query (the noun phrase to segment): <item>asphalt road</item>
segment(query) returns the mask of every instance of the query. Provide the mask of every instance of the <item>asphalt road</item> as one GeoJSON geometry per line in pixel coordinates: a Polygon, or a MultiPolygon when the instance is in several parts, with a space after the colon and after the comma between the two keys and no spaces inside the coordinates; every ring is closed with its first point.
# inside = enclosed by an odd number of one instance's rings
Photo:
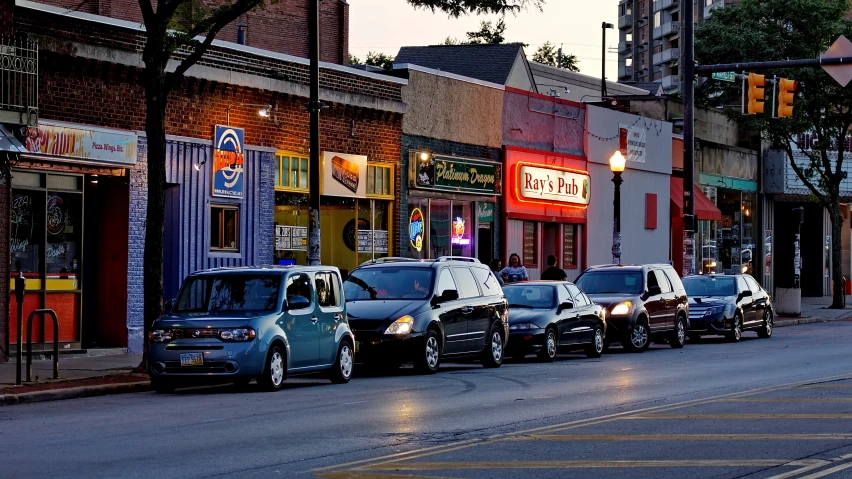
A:
{"type": "Polygon", "coordinates": [[[852,320],[776,329],[774,338],[762,341],[750,332],[739,345],[711,339],[676,350],[656,345],[643,354],[627,354],[616,348],[597,361],[577,355],[562,356],[553,364],[507,362],[497,370],[485,370],[477,364],[446,364],[436,376],[416,376],[409,368],[389,376],[359,376],[347,385],[332,385],[324,379],[291,379],[279,393],[239,392],[228,386],[180,391],[170,395],[140,393],[0,408],[0,477],[142,477],[146,478],[261,477],[391,478],[396,477],[505,478],[513,477],[594,478],[601,477],[787,478],[852,477],[852,320]]]}

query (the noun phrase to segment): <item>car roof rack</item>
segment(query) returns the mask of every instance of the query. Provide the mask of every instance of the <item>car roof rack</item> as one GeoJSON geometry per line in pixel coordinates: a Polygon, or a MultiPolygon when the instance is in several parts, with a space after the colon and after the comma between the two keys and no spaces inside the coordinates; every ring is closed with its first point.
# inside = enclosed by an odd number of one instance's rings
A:
{"type": "Polygon", "coordinates": [[[365,262],[360,265],[361,266],[372,264],[377,264],[399,262],[419,262],[423,260],[405,257],[383,257],[381,258],[376,258],[365,262]]]}
{"type": "Polygon", "coordinates": [[[457,256],[439,256],[436,261],[440,262],[451,261],[460,261],[474,263],[482,263],[478,259],[469,257],[457,256]]]}

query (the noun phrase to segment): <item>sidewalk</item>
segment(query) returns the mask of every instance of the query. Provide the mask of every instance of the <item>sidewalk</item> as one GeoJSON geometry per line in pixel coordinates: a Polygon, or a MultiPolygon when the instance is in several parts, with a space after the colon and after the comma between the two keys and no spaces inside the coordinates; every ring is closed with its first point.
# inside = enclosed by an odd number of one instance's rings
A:
{"type": "Polygon", "coordinates": [[[64,358],[60,354],[59,369],[59,380],[52,380],[53,360],[33,360],[33,382],[26,383],[26,358],[22,362],[22,386],[15,386],[17,363],[0,363],[0,405],[4,405],[81,397],[147,390],[150,386],[147,375],[133,373],[133,369],[138,366],[141,360],[141,354],[126,354],[113,356],[64,358]]]}
{"type": "Polygon", "coordinates": [[[832,297],[803,297],[801,307],[802,311],[800,317],[789,317],[777,316],[774,323],[776,327],[781,327],[799,324],[804,324],[840,320],[852,318],[852,296],[846,296],[847,309],[828,309],[832,302],[832,297]]]}

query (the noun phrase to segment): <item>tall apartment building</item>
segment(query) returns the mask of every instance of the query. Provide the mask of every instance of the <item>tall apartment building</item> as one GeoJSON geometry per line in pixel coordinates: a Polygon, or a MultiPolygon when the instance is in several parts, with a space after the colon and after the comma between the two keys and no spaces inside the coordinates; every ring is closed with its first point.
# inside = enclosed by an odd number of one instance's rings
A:
{"type": "MultiPolygon", "coordinates": [[[[664,93],[674,93],[680,90],[680,65],[681,43],[680,32],[683,16],[684,6],[688,7],[691,1],[673,0],[620,0],[618,7],[619,12],[618,81],[624,83],[635,82],[640,83],[657,82],[661,84],[664,93]]],[[[734,3],[730,0],[692,0],[696,6],[694,20],[697,24],[710,19],[712,9],[734,3]]]]}

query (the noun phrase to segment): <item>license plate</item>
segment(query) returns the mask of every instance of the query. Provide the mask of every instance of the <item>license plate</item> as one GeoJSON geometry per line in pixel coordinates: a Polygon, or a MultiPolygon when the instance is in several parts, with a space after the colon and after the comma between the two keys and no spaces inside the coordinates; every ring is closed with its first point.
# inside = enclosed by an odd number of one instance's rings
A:
{"type": "Polygon", "coordinates": [[[186,354],[180,354],[181,366],[190,366],[203,365],[203,353],[188,353],[186,354]]]}
{"type": "Polygon", "coordinates": [[[358,353],[360,348],[360,343],[357,341],[355,341],[355,345],[354,350],[355,353],[358,353]]]}

